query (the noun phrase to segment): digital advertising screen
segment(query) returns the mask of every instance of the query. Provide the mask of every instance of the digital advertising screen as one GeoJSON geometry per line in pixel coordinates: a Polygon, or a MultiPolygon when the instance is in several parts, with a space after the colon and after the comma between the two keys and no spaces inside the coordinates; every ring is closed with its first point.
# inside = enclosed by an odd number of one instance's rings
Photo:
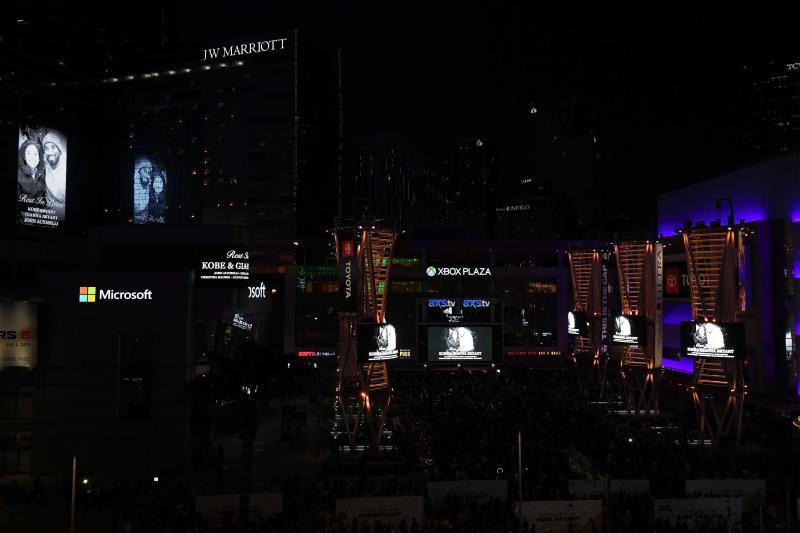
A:
{"type": "Polygon", "coordinates": [[[166,223],[168,195],[168,177],[164,166],[154,157],[140,155],[135,158],[133,177],[133,223],[138,224],[162,224],[166,223]]]}
{"type": "Polygon", "coordinates": [[[58,228],[65,220],[67,174],[67,139],[63,133],[55,129],[39,126],[34,127],[26,125],[19,128],[18,152],[17,206],[17,222],[22,225],[50,228],[58,228]]]}
{"type": "Polygon", "coordinates": [[[399,355],[397,331],[393,325],[389,324],[359,324],[357,327],[357,358],[360,363],[381,362],[398,359],[399,355]]]}
{"type": "Polygon", "coordinates": [[[737,359],[742,360],[746,358],[745,330],[743,323],[684,322],[683,322],[681,322],[681,355],[687,357],[718,359],[737,359]]]}
{"type": "MultiPolygon", "coordinates": [[[[200,282],[211,285],[226,282],[239,284],[250,281],[249,250],[245,249],[240,246],[233,245],[225,247],[210,247],[200,255],[198,268],[196,272],[200,282]]],[[[250,293],[254,295],[259,294],[261,287],[254,287],[250,293]]]]}
{"type": "Polygon", "coordinates": [[[645,344],[647,341],[647,321],[646,317],[637,315],[619,315],[614,318],[613,326],[614,328],[611,340],[615,344],[627,344],[634,345],[645,344]]]}
{"type": "Polygon", "coordinates": [[[491,301],[486,299],[464,298],[430,298],[425,301],[427,309],[427,322],[433,322],[456,323],[469,322],[491,322],[491,301]]]}
{"type": "Polygon", "coordinates": [[[578,336],[588,336],[588,318],[586,312],[578,311],[568,311],[568,334],[578,336]]]}
{"type": "Polygon", "coordinates": [[[0,302],[0,370],[7,368],[33,368],[37,362],[37,304],[29,301],[18,301],[14,302],[0,302]]]}
{"type": "Polygon", "coordinates": [[[431,326],[427,328],[427,348],[428,362],[492,362],[494,357],[494,328],[490,326],[431,326]]]}

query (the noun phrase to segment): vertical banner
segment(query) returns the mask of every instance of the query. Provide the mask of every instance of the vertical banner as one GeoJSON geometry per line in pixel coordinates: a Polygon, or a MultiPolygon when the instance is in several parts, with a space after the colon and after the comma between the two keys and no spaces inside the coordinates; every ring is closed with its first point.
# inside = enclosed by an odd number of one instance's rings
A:
{"type": "Polygon", "coordinates": [[[140,155],[135,158],[134,164],[133,187],[133,223],[138,224],[165,224],[168,207],[167,173],[161,162],[154,158],[149,156],[140,155]]]}
{"type": "Polygon", "coordinates": [[[347,230],[339,230],[337,239],[339,266],[339,311],[346,313],[356,312],[359,310],[358,301],[358,294],[360,279],[360,274],[355,236],[354,232],[347,230]]]}
{"type": "Polygon", "coordinates": [[[608,298],[609,285],[608,280],[608,270],[609,254],[608,250],[602,250],[601,271],[601,351],[604,355],[608,353],[609,338],[608,333],[608,319],[609,315],[608,298]]]}
{"type": "Polygon", "coordinates": [[[18,145],[17,210],[17,222],[22,225],[52,228],[57,228],[65,221],[65,209],[67,174],[67,141],[65,134],[50,128],[25,126],[19,128],[18,145]]]}
{"type": "Polygon", "coordinates": [[[664,265],[664,248],[662,243],[657,242],[655,245],[655,274],[656,284],[654,327],[655,338],[654,349],[654,367],[659,369],[662,365],[663,343],[663,309],[664,265]]]}
{"type": "Polygon", "coordinates": [[[0,303],[0,370],[7,368],[33,368],[37,361],[37,307],[35,302],[20,301],[8,303],[0,303]]]}

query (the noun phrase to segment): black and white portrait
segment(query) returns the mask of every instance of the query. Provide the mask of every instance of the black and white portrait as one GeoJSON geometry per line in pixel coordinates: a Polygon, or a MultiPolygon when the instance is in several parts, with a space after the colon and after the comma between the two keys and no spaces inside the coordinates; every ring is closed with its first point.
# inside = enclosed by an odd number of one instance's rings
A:
{"type": "Polygon", "coordinates": [[[133,201],[134,223],[140,224],[155,223],[165,223],[167,206],[167,176],[164,168],[156,159],[146,156],[140,156],[135,159],[133,182],[133,201]]]}
{"type": "Polygon", "coordinates": [[[376,331],[376,346],[378,352],[393,352],[397,350],[396,335],[394,325],[384,324],[378,327],[376,331]]]}
{"type": "Polygon", "coordinates": [[[17,210],[19,224],[49,227],[58,227],[65,218],[67,172],[67,142],[64,134],[51,128],[26,126],[19,128],[17,191],[17,210]]]}
{"type": "Polygon", "coordinates": [[[475,340],[472,332],[469,328],[463,327],[446,328],[446,337],[445,342],[447,347],[447,351],[452,352],[471,352],[475,350],[475,340]]]}
{"type": "Polygon", "coordinates": [[[707,322],[705,323],[695,324],[694,334],[693,338],[696,348],[708,351],[722,349],[726,347],[725,336],[721,327],[714,323],[707,322]]]}
{"type": "Polygon", "coordinates": [[[630,321],[627,317],[623,316],[617,316],[615,319],[615,335],[619,336],[623,336],[630,337],[632,332],[630,321]]]}

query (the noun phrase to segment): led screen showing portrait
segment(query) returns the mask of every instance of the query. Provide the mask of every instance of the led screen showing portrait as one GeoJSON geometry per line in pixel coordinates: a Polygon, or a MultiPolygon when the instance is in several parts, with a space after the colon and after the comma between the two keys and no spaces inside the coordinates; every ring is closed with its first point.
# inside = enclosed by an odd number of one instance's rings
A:
{"type": "Polygon", "coordinates": [[[137,156],[134,163],[133,182],[133,222],[137,224],[162,224],[166,222],[168,194],[168,177],[164,166],[155,158],[147,156],[137,156]]]}
{"type": "Polygon", "coordinates": [[[399,356],[397,331],[393,325],[389,324],[359,324],[357,330],[357,349],[358,361],[364,363],[375,362],[379,362],[397,359],[399,356]]]}
{"type": "Polygon", "coordinates": [[[719,359],[745,359],[746,353],[744,323],[681,322],[681,355],[688,357],[719,359]]]}
{"type": "Polygon", "coordinates": [[[455,326],[451,327],[429,327],[427,333],[427,349],[429,362],[491,362],[494,356],[493,341],[493,328],[489,326],[455,326]]]}
{"type": "Polygon", "coordinates": [[[26,125],[19,128],[18,151],[17,204],[17,220],[20,225],[57,228],[65,221],[67,173],[67,137],[59,131],[48,127],[26,125]]]}
{"type": "Polygon", "coordinates": [[[614,329],[612,337],[612,343],[617,344],[627,344],[634,345],[645,344],[647,341],[647,321],[645,317],[634,315],[620,315],[615,317],[613,325],[614,329]]]}
{"type": "Polygon", "coordinates": [[[588,320],[586,312],[574,311],[568,311],[568,334],[576,336],[579,335],[584,336],[588,335],[588,320]]]}

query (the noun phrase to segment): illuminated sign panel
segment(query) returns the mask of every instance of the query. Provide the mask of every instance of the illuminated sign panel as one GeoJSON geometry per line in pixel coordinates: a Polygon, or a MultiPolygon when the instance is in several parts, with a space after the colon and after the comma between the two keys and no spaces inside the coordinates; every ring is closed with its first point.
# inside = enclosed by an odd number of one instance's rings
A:
{"type": "Polygon", "coordinates": [[[634,345],[645,344],[647,341],[647,321],[645,317],[636,315],[620,315],[614,318],[614,331],[611,339],[614,344],[629,344],[634,345]]]}
{"type": "Polygon", "coordinates": [[[288,38],[277,38],[263,41],[235,44],[227,46],[205,49],[203,52],[203,62],[212,59],[223,59],[254,54],[284,50],[288,38]]]}
{"type": "Polygon", "coordinates": [[[19,368],[31,368],[35,366],[37,361],[37,308],[35,302],[13,302],[9,303],[0,303],[0,369],[12,367],[19,368]]]}
{"type": "Polygon", "coordinates": [[[568,334],[575,336],[579,335],[584,336],[588,335],[588,320],[586,312],[574,311],[570,311],[568,314],[568,334]]]}
{"type": "Polygon", "coordinates": [[[471,322],[491,322],[491,301],[484,299],[462,299],[440,298],[432,298],[427,300],[427,315],[426,313],[427,322],[446,322],[450,323],[471,322]]]}
{"type": "Polygon", "coordinates": [[[249,252],[235,249],[230,249],[225,252],[223,257],[219,258],[209,258],[209,260],[201,260],[199,278],[204,281],[227,280],[249,280],[249,252]]]}
{"type": "Polygon", "coordinates": [[[167,173],[162,163],[154,157],[146,156],[137,156],[134,162],[133,185],[133,224],[164,224],[166,220],[168,196],[168,191],[167,187],[168,181],[167,173]]]}
{"type": "Polygon", "coordinates": [[[67,140],[64,134],[52,128],[23,126],[19,128],[18,144],[17,207],[17,222],[22,225],[52,228],[58,228],[65,219],[67,172],[67,140]]]}
{"type": "Polygon", "coordinates": [[[153,295],[151,290],[147,289],[140,291],[121,291],[110,289],[99,289],[94,286],[80,286],[78,292],[78,303],[95,303],[102,300],[152,300],[153,295]]]}
{"type": "Polygon", "coordinates": [[[426,269],[426,275],[430,277],[441,276],[491,276],[492,274],[489,267],[437,267],[431,266],[426,269]]]}
{"type": "Polygon", "coordinates": [[[682,356],[699,358],[720,359],[745,359],[746,355],[745,334],[744,324],[740,323],[681,322],[681,350],[682,356]]]}
{"type": "Polygon", "coordinates": [[[358,361],[363,363],[374,362],[379,362],[397,359],[399,355],[397,333],[395,327],[390,324],[360,324],[357,328],[357,351],[358,361]]]}
{"type": "Polygon", "coordinates": [[[357,249],[354,232],[343,229],[339,235],[339,281],[338,288],[339,292],[340,312],[356,312],[359,308],[358,295],[360,280],[360,272],[357,257],[357,249]]]}
{"type": "Polygon", "coordinates": [[[466,326],[438,327],[432,326],[427,328],[427,353],[429,362],[492,362],[495,353],[494,346],[494,328],[490,326],[466,326]]]}

